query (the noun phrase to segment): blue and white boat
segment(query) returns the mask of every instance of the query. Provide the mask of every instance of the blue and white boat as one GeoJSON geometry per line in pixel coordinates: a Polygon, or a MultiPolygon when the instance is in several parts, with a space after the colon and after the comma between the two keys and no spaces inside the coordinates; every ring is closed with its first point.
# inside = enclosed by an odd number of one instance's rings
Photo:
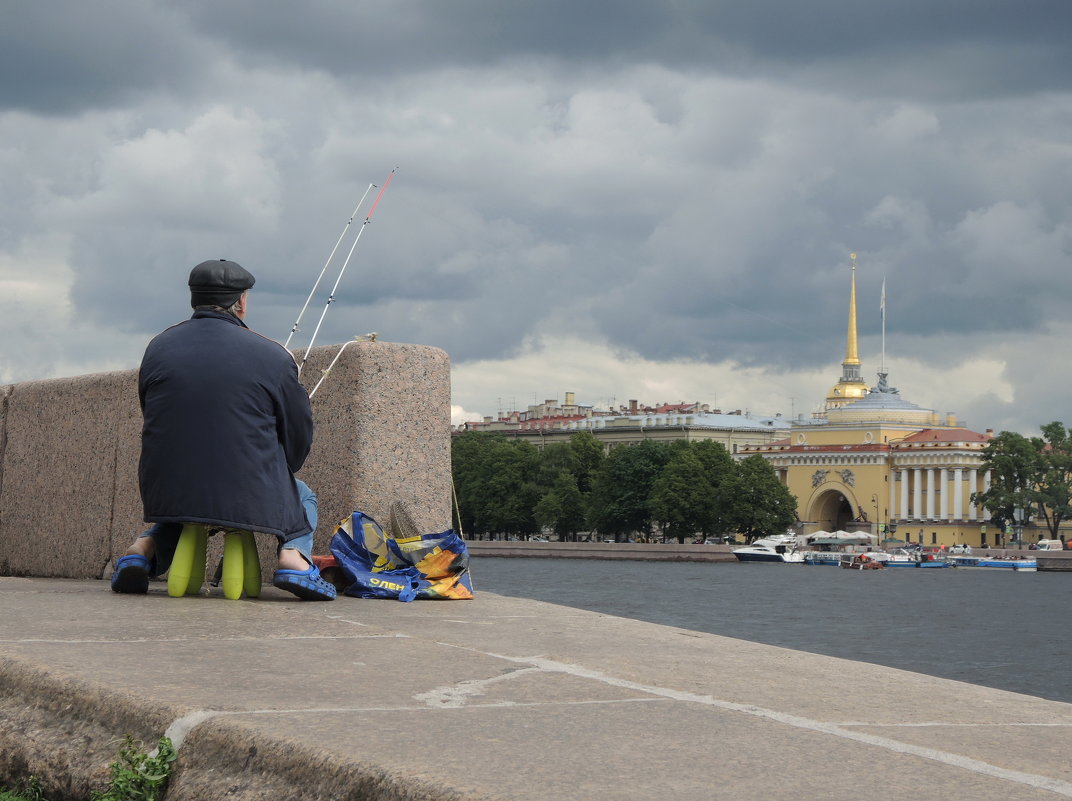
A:
{"type": "Polygon", "coordinates": [[[1027,572],[1037,572],[1037,559],[1031,557],[1017,556],[1011,557],[1007,556],[971,555],[952,554],[945,558],[959,568],[975,568],[1000,569],[1027,572]]]}

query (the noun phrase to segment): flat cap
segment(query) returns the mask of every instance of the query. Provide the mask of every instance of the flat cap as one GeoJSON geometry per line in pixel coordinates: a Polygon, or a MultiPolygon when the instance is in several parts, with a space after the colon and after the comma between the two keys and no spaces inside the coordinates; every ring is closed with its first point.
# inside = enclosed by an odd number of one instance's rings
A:
{"type": "Polygon", "coordinates": [[[191,306],[195,308],[199,306],[212,305],[228,308],[239,300],[242,294],[255,284],[255,277],[237,263],[224,259],[203,261],[192,269],[189,278],[189,287],[191,291],[191,306]]]}

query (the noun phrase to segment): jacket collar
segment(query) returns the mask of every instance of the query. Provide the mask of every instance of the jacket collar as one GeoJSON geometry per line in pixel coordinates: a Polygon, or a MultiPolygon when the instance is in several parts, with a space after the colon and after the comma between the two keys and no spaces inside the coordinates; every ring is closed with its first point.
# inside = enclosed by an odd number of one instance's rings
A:
{"type": "Polygon", "coordinates": [[[249,328],[243,321],[232,315],[227,313],[219,312],[208,310],[195,310],[191,319],[219,319],[239,326],[245,328],[249,328]]]}

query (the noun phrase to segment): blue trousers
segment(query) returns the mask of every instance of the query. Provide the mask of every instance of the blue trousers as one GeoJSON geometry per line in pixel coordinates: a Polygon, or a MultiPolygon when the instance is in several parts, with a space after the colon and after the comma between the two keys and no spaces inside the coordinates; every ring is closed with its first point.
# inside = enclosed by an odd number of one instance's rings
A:
{"type": "MultiPolygon", "coordinates": [[[[143,533],[139,537],[150,537],[153,541],[155,552],[155,566],[152,575],[163,575],[170,567],[183,526],[181,523],[156,523],[143,533]]],[[[298,551],[311,563],[311,553],[313,545],[313,538],[318,522],[318,497],[301,479],[295,479],[301,501],[307,518],[312,528],[310,532],[282,544],[282,549],[293,549],[298,551]]]]}

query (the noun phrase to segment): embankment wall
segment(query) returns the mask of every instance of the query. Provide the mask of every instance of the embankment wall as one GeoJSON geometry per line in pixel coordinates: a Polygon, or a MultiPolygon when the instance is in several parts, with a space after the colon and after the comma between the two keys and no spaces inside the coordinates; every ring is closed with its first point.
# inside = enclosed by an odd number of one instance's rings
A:
{"type": "MultiPolygon", "coordinates": [[[[137,394],[137,369],[0,386],[0,575],[103,579],[110,573],[114,557],[124,552],[144,524],[137,480],[141,418],[137,394]]],[[[315,537],[316,551],[324,553],[337,523],[357,508],[370,514],[387,527],[393,513],[406,514],[422,533],[450,528],[450,365],[445,351],[426,346],[375,341],[349,344],[312,398],[316,435],[310,456],[299,475],[319,494],[319,525],[315,537]]],[[[312,390],[340,349],[339,344],[314,348],[302,374],[303,383],[312,390]]],[[[259,546],[266,575],[275,566],[275,538],[259,537],[259,546]]]]}

